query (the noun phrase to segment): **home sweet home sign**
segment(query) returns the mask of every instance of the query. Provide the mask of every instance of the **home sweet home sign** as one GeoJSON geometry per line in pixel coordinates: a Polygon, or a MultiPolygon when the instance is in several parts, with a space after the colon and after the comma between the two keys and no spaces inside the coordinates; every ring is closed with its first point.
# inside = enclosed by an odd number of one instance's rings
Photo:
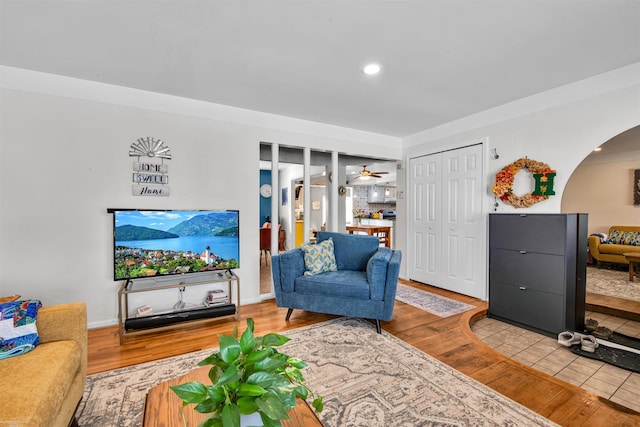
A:
{"type": "Polygon", "coordinates": [[[132,186],[132,196],[168,197],[170,195],[168,169],[168,165],[164,163],[164,160],[170,160],[172,156],[169,147],[165,145],[164,141],[150,137],[137,139],[130,147],[129,156],[138,158],[138,161],[133,163],[132,186]],[[146,157],[145,161],[141,161],[142,157],[146,157]]]}

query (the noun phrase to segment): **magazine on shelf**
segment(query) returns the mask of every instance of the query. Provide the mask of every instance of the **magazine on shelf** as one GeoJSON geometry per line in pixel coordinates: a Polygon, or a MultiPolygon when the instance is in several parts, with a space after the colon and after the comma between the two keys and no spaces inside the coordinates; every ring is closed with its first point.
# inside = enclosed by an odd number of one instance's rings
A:
{"type": "Polygon", "coordinates": [[[217,289],[215,290],[209,290],[206,301],[208,306],[215,305],[229,304],[229,299],[226,293],[223,290],[217,289]]]}

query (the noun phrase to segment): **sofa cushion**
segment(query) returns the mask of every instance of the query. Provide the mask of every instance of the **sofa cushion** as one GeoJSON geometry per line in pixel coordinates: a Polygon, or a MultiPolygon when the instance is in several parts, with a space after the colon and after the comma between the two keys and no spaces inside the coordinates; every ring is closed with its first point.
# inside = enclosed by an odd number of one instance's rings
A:
{"type": "Polygon", "coordinates": [[[16,357],[0,360],[0,386],[3,402],[11,402],[11,405],[0,405],[0,420],[7,421],[20,421],[19,425],[47,425],[51,420],[45,419],[53,414],[57,414],[71,386],[81,367],[81,350],[78,344],[72,340],[65,340],[39,344],[33,351],[16,357]]]}
{"type": "Polygon", "coordinates": [[[605,242],[605,244],[616,244],[623,245],[640,246],[640,232],[624,231],[616,229],[612,229],[608,238],[605,242]]]}
{"type": "Polygon", "coordinates": [[[380,242],[378,238],[374,236],[362,235],[354,235],[342,233],[326,232],[320,231],[317,235],[317,241],[320,242],[331,238],[334,243],[334,252],[338,270],[365,271],[369,258],[375,254],[378,249],[380,242]]]}
{"type": "Polygon", "coordinates": [[[301,249],[304,253],[304,258],[306,270],[303,275],[313,275],[325,272],[336,271],[337,267],[334,252],[334,247],[333,240],[330,238],[316,244],[309,244],[309,243],[301,245],[301,249]]]}
{"type": "Polygon", "coordinates": [[[29,300],[25,301],[17,301],[0,304],[0,359],[21,355],[32,350],[38,345],[40,341],[36,325],[37,314],[39,309],[42,305],[40,301],[36,300],[29,300]]]}
{"type": "Polygon", "coordinates": [[[636,246],[615,244],[601,244],[598,248],[600,253],[603,254],[621,255],[625,253],[640,253],[640,246],[636,246]]]}
{"type": "Polygon", "coordinates": [[[367,282],[366,272],[343,270],[339,270],[334,272],[327,272],[315,275],[305,276],[300,276],[295,279],[295,292],[299,293],[312,295],[362,299],[366,300],[370,299],[370,288],[367,282]]]}

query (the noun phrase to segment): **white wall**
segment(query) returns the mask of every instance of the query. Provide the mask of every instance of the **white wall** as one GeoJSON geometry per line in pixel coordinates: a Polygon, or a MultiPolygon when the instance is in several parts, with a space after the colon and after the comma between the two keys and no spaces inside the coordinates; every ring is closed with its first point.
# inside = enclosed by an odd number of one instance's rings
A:
{"type": "Polygon", "coordinates": [[[614,138],[606,143],[602,152],[592,154],[580,164],[568,181],[562,200],[562,212],[587,212],[589,216],[588,233],[608,233],[609,228],[613,225],[640,225],[640,205],[634,205],[633,193],[638,190],[634,187],[634,170],[640,169],[640,131],[635,131],[635,137],[627,147],[631,148],[635,146],[635,150],[625,151],[608,155],[609,149],[615,149],[615,145],[622,135],[614,138]]]}
{"type": "MultiPolygon", "coordinates": [[[[568,180],[581,161],[596,147],[618,134],[640,124],[640,63],[628,67],[578,82],[494,109],[405,138],[405,165],[410,158],[467,145],[486,139],[489,151],[495,148],[500,157],[496,161],[487,156],[486,162],[487,186],[484,201],[486,212],[493,212],[494,198],[490,188],[495,181],[495,175],[500,169],[521,157],[526,157],[547,163],[557,171],[554,188],[556,195],[527,209],[526,212],[560,212],[563,193],[568,180]]],[[[499,201],[498,212],[523,212],[499,201]]],[[[406,200],[398,199],[397,212],[406,218],[406,200]]],[[[402,248],[406,247],[406,233],[398,235],[397,245],[402,248]]],[[[406,262],[402,271],[406,277],[406,262]]]]}
{"type": "MultiPolygon", "coordinates": [[[[361,155],[375,150],[390,158],[401,159],[401,147],[397,139],[291,119],[231,109],[231,114],[219,106],[167,96],[21,70],[2,68],[0,147],[0,295],[20,294],[27,298],[39,298],[46,305],[74,301],[87,302],[90,327],[116,323],[118,283],[112,280],[112,218],[107,208],[205,209],[218,208],[239,209],[241,218],[240,268],[237,272],[241,278],[243,303],[259,301],[259,237],[256,225],[259,212],[259,142],[264,141],[329,150],[348,147],[350,151],[361,155]],[[171,194],[167,199],[131,196],[132,159],[128,155],[130,145],[138,138],[148,136],[163,139],[174,157],[168,163],[171,194]],[[252,119],[265,127],[247,125],[252,119]]],[[[170,295],[170,306],[176,301],[177,292],[170,295]]],[[[192,298],[187,290],[185,300],[192,298]]]]}
{"type": "MultiPolygon", "coordinates": [[[[404,153],[397,138],[258,113],[157,94],[4,67],[0,67],[2,75],[0,98],[0,295],[19,294],[51,304],[79,300],[88,303],[90,328],[116,322],[118,284],[112,281],[112,230],[107,208],[225,208],[241,210],[241,270],[243,303],[259,300],[258,203],[260,141],[381,158],[400,159],[439,151],[483,140],[500,153],[500,160],[487,160],[487,183],[491,185],[498,169],[524,155],[549,164],[558,171],[555,183],[556,196],[531,208],[528,212],[559,212],[563,190],[574,169],[592,149],[625,130],[640,124],[640,63],[622,70],[577,83],[405,138],[404,153]],[[146,135],[165,140],[174,156],[169,162],[171,195],[168,199],[131,197],[131,159],[128,155],[130,143],[146,135]]],[[[398,248],[405,250],[406,231],[401,227],[406,213],[406,199],[398,198],[398,248]]],[[[493,198],[488,187],[485,200],[487,212],[491,209],[493,198]]],[[[499,212],[514,211],[510,206],[500,204],[499,212]]],[[[402,177],[398,178],[398,190],[403,191],[402,177]]]]}

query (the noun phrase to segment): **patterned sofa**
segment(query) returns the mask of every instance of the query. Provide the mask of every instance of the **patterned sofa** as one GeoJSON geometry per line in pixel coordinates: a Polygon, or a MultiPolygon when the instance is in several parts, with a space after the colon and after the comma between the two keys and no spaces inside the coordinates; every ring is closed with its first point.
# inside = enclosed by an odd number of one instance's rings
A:
{"type": "Polygon", "coordinates": [[[391,320],[393,312],[401,259],[401,251],[380,246],[379,238],[372,236],[356,235],[320,231],[317,235],[317,245],[310,245],[288,251],[272,257],[272,272],[277,306],[289,308],[286,319],[290,318],[293,309],[298,309],[322,313],[370,319],[375,320],[377,331],[381,333],[380,320],[391,320]],[[310,266],[305,258],[314,247],[326,246],[328,239],[332,240],[330,258],[336,257],[333,267],[321,272],[310,271],[310,266]]]}
{"type": "Polygon", "coordinates": [[[2,404],[0,404],[0,424],[15,427],[58,427],[77,426],[74,414],[83,394],[87,369],[87,324],[86,307],[84,303],[65,304],[41,307],[37,313],[37,332],[40,342],[34,349],[25,353],[0,360],[0,388],[2,392],[2,404]]]}
{"type": "Polygon", "coordinates": [[[640,253],[640,226],[617,226],[611,226],[606,239],[604,239],[600,236],[596,235],[592,235],[588,238],[590,254],[598,264],[604,262],[624,264],[629,264],[623,253],[635,252],[640,253]]]}

